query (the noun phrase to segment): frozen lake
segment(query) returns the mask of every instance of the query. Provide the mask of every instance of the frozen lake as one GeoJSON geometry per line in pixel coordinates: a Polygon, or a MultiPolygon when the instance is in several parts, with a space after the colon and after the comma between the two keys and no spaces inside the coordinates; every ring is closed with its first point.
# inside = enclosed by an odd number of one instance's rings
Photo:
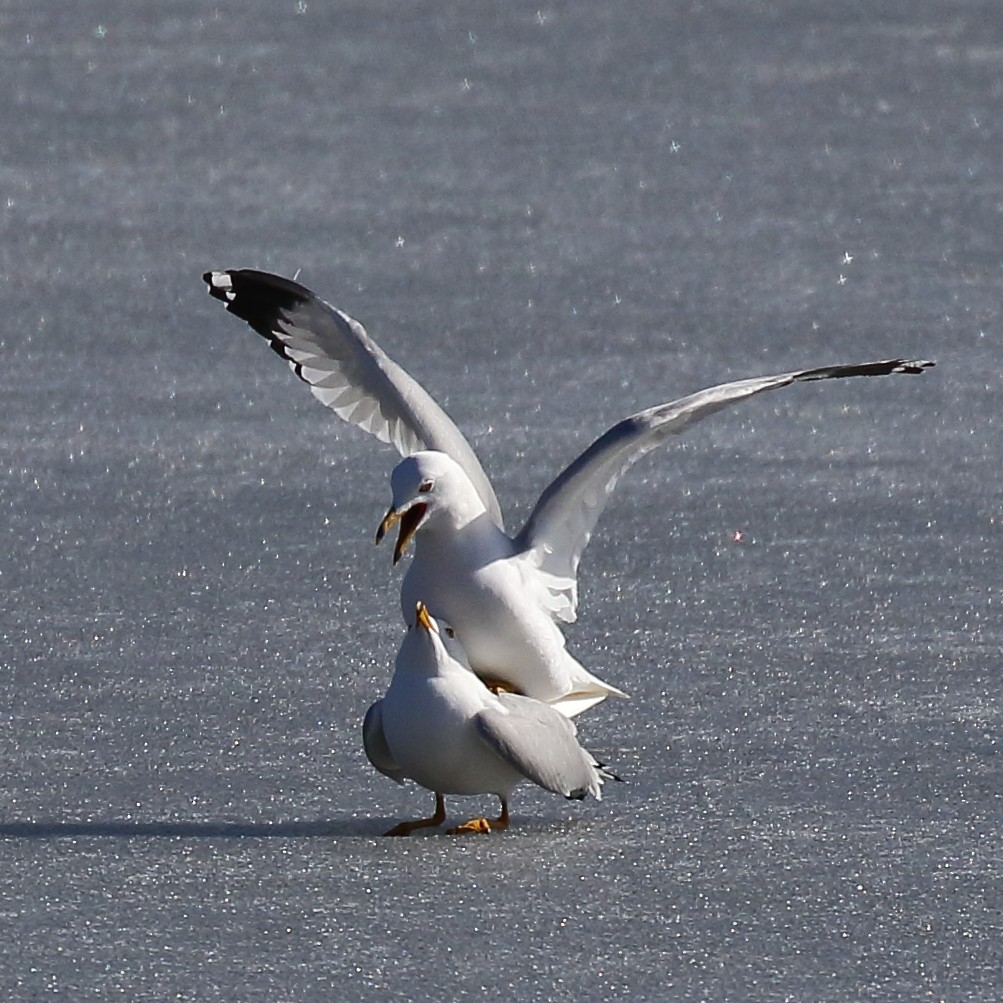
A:
{"type": "MultiPolygon", "coordinates": [[[[518,4],[444,2],[40,3],[0,11],[2,159],[0,517],[0,989],[8,1000],[428,1000],[995,1001],[1003,969],[1001,626],[1003,42],[996,3],[899,0],[879,6],[813,0],[518,4]],[[478,449],[514,529],[553,474],[622,415],[730,378],[900,355],[938,360],[927,375],[791,387],[720,414],[640,463],[623,481],[583,559],[581,619],[566,632],[575,655],[634,699],[597,708],[580,721],[583,742],[625,779],[601,802],[569,803],[526,785],[513,798],[514,829],[491,837],[377,839],[392,822],[428,811],[432,795],[377,775],[361,752],[361,716],[385,688],[400,637],[399,572],[373,543],[396,455],[325,412],[258,338],[205,294],[202,271],[247,265],[294,276],[353,315],[444,404],[478,449]]],[[[452,798],[454,818],[495,804],[452,798]]]]}

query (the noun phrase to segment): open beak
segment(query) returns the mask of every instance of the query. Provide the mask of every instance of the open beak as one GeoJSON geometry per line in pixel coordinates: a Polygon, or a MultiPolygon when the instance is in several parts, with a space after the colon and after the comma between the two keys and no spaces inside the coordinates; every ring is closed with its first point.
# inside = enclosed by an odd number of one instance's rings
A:
{"type": "Polygon", "coordinates": [[[423,627],[426,631],[431,632],[438,633],[438,627],[432,619],[427,607],[423,602],[419,601],[416,607],[416,623],[423,627]]]}
{"type": "Polygon", "coordinates": [[[393,554],[393,565],[397,564],[402,556],[408,543],[418,528],[426,512],[427,505],[423,503],[417,503],[404,510],[403,514],[391,506],[378,528],[376,535],[376,545],[380,543],[385,535],[394,525],[399,523],[398,535],[393,554]]]}

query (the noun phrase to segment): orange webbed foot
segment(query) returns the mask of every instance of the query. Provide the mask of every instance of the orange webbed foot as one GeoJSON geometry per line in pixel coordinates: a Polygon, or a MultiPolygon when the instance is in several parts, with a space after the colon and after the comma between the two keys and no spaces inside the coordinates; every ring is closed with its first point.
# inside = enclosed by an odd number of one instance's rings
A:
{"type": "Polygon", "coordinates": [[[447,830],[447,835],[486,834],[492,831],[493,826],[491,821],[484,817],[479,817],[469,820],[462,824],[447,830]]]}
{"type": "Polygon", "coordinates": [[[446,831],[448,835],[485,834],[495,831],[501,831],[509,828],[509,811],[506,799],[500,798],[502,812],[498,818],[489,820],[485,817],[477,817],[446,831]]]}

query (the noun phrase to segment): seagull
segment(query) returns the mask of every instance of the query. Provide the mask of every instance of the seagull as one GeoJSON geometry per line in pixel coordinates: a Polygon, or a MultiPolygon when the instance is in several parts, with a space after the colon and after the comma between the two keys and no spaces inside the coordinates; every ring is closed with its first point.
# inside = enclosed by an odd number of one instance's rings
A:
{"type": "Polygon", "coordinates": [[[474,673],[452,627],[436,620],[421,600],[398,653],[393,676],[385,696],[370,707],[364,719],[363,737],[366,756],[377,770],[400,784],[408,778],[435,793],[435,813],[429,818],[402,822],[387,831],[386,836],[405,836],[418,829],[439,826],[445,822],[445,795],[495,794],[502,803],[498,818],[476,817],[448,831],[452,834],[484,833],[509,827],[509,796],[517,784],[527,779],[552,792],[577,801],[590,795],[601,801],[603,781],[616,778],[577,743],[575,723],[552,706],[531,698],[507,692],[493,692],[474,673]]]}
{"type": "Polygon", "coordinates": [[[391,473],[392,503],[377,531],[377,543],[396,525],[395,565],[413,539],[415,552],[401,587],[401,615],[410,623],[419,598],[436,615],[452,624],[476,673],[490,685],[550,703],[569,718],[622,691],[589,672],[568,652],[560,624],[575,622],[578,602],[577,574],[581,555],[618,480],[637,460],[698,421],[751,396],[802,382],[895,374],[920,374],[934,362],[900,359],[812,368],[724,383],[633,414],[612,426],[564,469],[542,493],[523,528],[514,537],[506,532],[497,497],[471,446],[445,412],[413,378],[378,347],[361,324],[296,282],[268,273],[245,269],[208,272],[203,277],[211,294],[268,341],[320,401],[341,417],[395,447],[403,458],[391,473]]]}

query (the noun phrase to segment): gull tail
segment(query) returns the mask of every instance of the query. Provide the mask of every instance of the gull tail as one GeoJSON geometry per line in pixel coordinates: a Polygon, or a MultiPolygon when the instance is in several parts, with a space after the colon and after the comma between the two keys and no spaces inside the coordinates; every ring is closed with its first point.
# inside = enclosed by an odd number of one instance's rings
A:
{"type": "Polygon", "coordinates": [[[602,702],[609,697],[615,697],[621,699],[630,699],[629,695],[623,691],[606,683],[582,669],[585,678],[576,680],[575,689],[551,701],[551,705],[566,717],[573,718],[602,702]]]}

